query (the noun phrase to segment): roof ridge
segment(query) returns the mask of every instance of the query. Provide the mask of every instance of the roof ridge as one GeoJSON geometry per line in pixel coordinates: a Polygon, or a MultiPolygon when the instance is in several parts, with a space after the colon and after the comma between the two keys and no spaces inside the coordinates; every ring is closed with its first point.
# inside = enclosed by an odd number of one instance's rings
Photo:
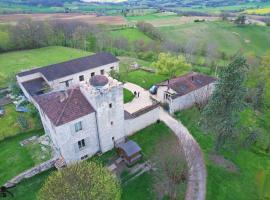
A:
{"type": "Polygon", "coordinates": [[[74,90],[77,88],[73,88],[72,90],[71,88],[70,97],[68,97],[67,102],[66,102],[60,115],[59,116],[56,121],[56,124],[57,126],[64,113],[68,103],[69,103],[74,92],[74,90]]]}

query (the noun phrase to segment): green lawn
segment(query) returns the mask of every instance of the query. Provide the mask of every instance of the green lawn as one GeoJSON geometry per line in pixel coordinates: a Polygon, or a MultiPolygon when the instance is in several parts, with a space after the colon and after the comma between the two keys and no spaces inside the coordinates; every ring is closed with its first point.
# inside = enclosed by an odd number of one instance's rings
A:
{"type": "MultiPolygon", "coordinates": [[[[154,124],[138,132],[129,138],[138,143],[142,149],[145,159],[149,158],[154,152],[154,148],[157,143],[164,137],[168,137],[173,134],[170,130],[166,125],[162,123],[157,123],[159,124],[154,124]]],[[[153,180],[150,171],[140,176],[123,186],[122,187],[122,200],[155,199],[154,193],[152,187],[153,180]]],[[[7,148],[19,157],[22,163],[11,168],[11,167],[9,162],[2,166],[2,163],[0,163],[0,170],[5,172],[5,176],[1,177],[0,175],[0,184],[10,176],[15,173],[15,171],[21,170],[24,167],[31,165],[31,160],[27,156],[27,152],[23,151],[22,148],[15,144],[23,138],[22,135],[14,137],[17,139],[5,139],[5,145],[0,144],[0,158],[5,158],[9,152],[3,152],[2,148],[5,149],[7,148]],[[12,172],[5,170],[12,168],[12,172]]],[[[20,200],[36,200],[36,195],[44,182],[48,176],[52,171],[48,171],[38,175],[34,177],[24,181],[17,185],[16,188],[9,190],[14,193],[15,197],[9,199],[20,200]]],[[[115,151],[111,151],[106,153],[99,157],[95,157],[91,160],[96,162],[100,162],[105,165],[108,161],[112,157],[116,155],[115,151]]],[[[24,137],[28,137],[34,133],[24,134],[24,137]]]]}
{"type": "Polygon", "coordinates": [[[4,53],[0,54],[0,87],[6,86],[6,79],[8,76],[18,72],[24,69],[28,69],[38,67],[45,66],[51,64],[57,63],[73,59],[80,57],[89,55],[91,53],[75,49],[62,47],[53,46],[51,47],[47,47],[38,49],[21,51],[17,51],[8,53],[4,53]]]}
{"type": "Polygon", "coordinates": [[[243,149],[237,152],[223,152],[224,157],[236,164],[239,169],[239,173],[233,173],[226,170],[222,167],[218,167],[208,159],[208,154],[212,151],[213,143],[213,139],[212,135],[205,133],[198,124],[200,113],[196,108],[193,108],[176,114],[177,118],[181,120],[199,143],[205,155],[208,175],[207,180],[207,200],[246,200],[265,199],[269,199],[270,173],[269,174],[270,166],[270,159],[268,155],[258,154],[251,150],[247,150],[243,149]]]}
{"type": "Polygon", "coordinates": [[[40,124],[38,121],[38,119],[32,117],[30,113],[19,113],[15,110],[15,106],[14,104],[10,104],[5,106],[4,107],[5,111],[5,115],[4,116],[0,118],[0,128],[1,126],[0,133],[0,141],[4,139],[5,138],[16,135],[22,132],[25,132],[26,130],[23,129],[18,122],[18,118],[20,114],[21,115],[24,116],[27,121],[29,125],[29,129],[27,131],[37,129],[41,129],[40,124]]]}
{"type": "Polygon", "coordinates": [[[4,184],[7,181],[25,170],[26,170],[36,165],[41,160],[36,160],[33,156],[33,149],[31,148],[22,147],[19,143],[21,141],[30,137],[34,135],[39,135],[43,134],[43,131],[39,130],[40,131],[33,131],[25,133],[20,134],[16,136],[8,138],[2,141],[0,141],[0,156],[1,160],[0,165],[0,185],[4,184]]]}
{"type": "Polygon", "coordinates": [[[46,179],[53,171],[54,170],[50,170],[42,173],[29,179],[27,179],[23,181],[14,188],[10,189],[10,191],[14,194],[14,198],[10,197],[5,199],[6,200],[37,200],[37,196],[36,196],[42,185],[46,179]]]}
{"type": "Polygon", "coordinates": [[[126,29],[112,31],[110,32],[113,37],[116,38],[125,38],[129,41],[131,42],[135,41],[142,40],[146,42],[149,42],[153,40],[147,36],[136,28],[128,28],[126,29]]]}
{"type": "Polygon", "coordinates": [[[123,92],[124,96],[124,103],[126,103],[131,102],[134,98],[134,94],[130,91],[124,88],[123,92]]]}
{"type": "Polygon", "coordinates": [[[154,73],[150,73],[142,70],[138,70],[130,72],[127,74],[121,74],[122,78],[120,78],[124,81],[133,83],[138,85],[146,89],[150,89],[150,87],[167,79],[168,79],[168,77],[154,73]]]}
{"type": "Polygon", "coordinates": [[[218,50],[227,53],[228,55],[232,55],[238,51],[242,51],[245,53],[249,52],[253,52],[257,55],[263,55],[266,51],[270,49],[270,27],[266,27],[253,25],[249,25],[241,27],[235,25],[231,23],[221,22],[205,22],[201,23],[190,23],[182,25],[176,26],[163,27],[159,28],[168,40],[176,41],[180,44],[185,45],[190,39],[197,41],[198,48],[205,48],[206,45],[213,43],[217,45],[218,50]]]}

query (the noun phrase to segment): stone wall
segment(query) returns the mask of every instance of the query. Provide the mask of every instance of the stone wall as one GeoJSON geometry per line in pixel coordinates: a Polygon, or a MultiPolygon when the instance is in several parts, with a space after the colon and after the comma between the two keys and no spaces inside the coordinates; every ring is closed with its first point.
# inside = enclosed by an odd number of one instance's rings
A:
{"type": "Polygon", "coordinates": [[[11,187],[21,182],[22,180],[30,178],[34,176],[50,169],[54,167],[54,164],[57,159],[58,158],[54,158],[52,159],[47,161],[41,164],[23,172],[17,176],[7,182],[6,182],[4,186],[9,187],[11,187]]]}
{"type": "Polygon", "coordinates": [[[157,104],[145,109],[142,111],[137,112],[130,115],[129,119],[125,119],[125,135],[128,136],[129,136],[146,127],[156,122],[159,118],[159,112],[160,108],[158,104],[157,104]]]}

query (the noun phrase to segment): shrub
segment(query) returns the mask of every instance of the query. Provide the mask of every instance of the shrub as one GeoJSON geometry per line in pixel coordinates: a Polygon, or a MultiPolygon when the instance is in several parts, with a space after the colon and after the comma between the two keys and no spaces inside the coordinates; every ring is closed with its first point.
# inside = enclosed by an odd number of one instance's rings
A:
{"type": "Polygon", "coordinates": [[[29,129],[29,124],[26,118],[23,114],[20,114],[17,119],[18,122],[22,129],[25,129],[23,130],[29,129]]]}
{"type": "Polygon", "coordinates": [[[76,200],[120,200],[121,194],[120,186],[108,170],[104,168],[100,165],[93,162],[88,162],[84,162],[75,164],[60,171],[57,171],[50,175],[39,192],[38,197],[39,200],[57,200],[55,199],[76,200]]]}

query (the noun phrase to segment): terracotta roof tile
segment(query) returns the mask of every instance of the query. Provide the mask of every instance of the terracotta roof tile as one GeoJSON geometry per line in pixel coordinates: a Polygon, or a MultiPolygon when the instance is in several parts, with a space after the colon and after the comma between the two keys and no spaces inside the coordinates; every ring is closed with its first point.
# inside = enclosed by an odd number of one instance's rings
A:
{"type": "Polygon", "coordinates": [[[79,88],[74,88],[76,89],[70,89],[64,92],[54,92],[34,97],[39,106],[52,122],[55,126],[59,126],[77,119],[91,113],[96,111],[94,109],[81,92],[79,88]]]}
{"type": "Polygon", "coordinates": [[[206,75],[197,73],[195,72],[191,72],[191,73],[172,79],[158,84],[158,86],[166,86],[174,90],[177,94],[175,97],[181,96],[189,93],[200,88],[209,84],[216,81],[216,78],[211,76],[206,75]]]}

